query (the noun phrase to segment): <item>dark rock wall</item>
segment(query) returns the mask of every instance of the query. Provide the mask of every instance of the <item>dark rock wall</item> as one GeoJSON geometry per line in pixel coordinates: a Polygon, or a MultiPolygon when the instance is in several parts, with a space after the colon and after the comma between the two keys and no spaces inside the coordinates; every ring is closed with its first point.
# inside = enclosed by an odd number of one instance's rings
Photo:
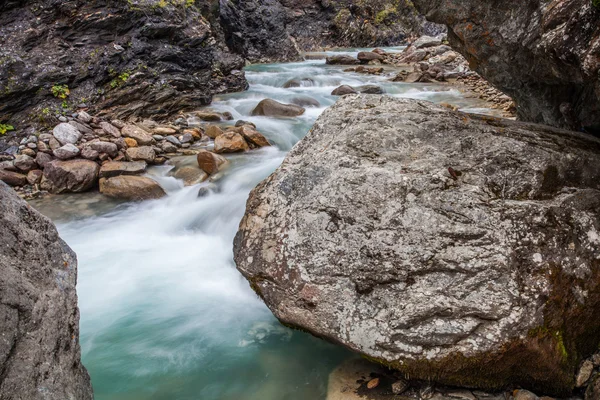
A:
{"type": "Polygon", "coordinates": [[[591,0],[555,0],[551,1],[533,0],[529,1],[513,0],[475,1],[453,0],[415,0],[414,4],[429,20],[448,25],[450,44],[467,58],[472,68],[516,101],[519,119],[599,134],[600,129],[600,9],[593,6],[591,0]]]}
{"type": "Polygon", "coordinates": [[[76,255],[59,236],[52,222],[33,209],[5,184],[0,182],[0,349],[0,399],[88,400],[93,398],[90,379],[80,360],[79,329],[79,315],[76,292],[77,266],[76,255]]]}

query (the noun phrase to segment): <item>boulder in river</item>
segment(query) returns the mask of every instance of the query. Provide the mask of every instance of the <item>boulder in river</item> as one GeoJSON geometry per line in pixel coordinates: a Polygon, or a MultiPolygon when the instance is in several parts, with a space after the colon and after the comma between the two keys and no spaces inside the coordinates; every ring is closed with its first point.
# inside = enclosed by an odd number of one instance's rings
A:
{"type": "Polygon", "coordinates": [[[380,61],[383,60],[383,56],[374,52],[360,52],[357,57],[359,61],[363,63],[367,63],[374,60],[380,61]]]}
{"type": "Polygon", "coordinates": [[[347,55],[332,55],[334,56],[327,57],[326,60],[326,64],[333,65],[353,65],[360,64],[359,60],[351,56],[347,55]]]}
{"type": "Polygon", "coordinates": [[[252,112],[253,116],[285,117],[295,117],[304,114],[305,109],[299,106],[292,104],[288,104],[280,103],[274,100],[270,99],[265,99],[260,102],[255,108],[252,112]]]}
{"type": "Polygon", "coordinates": [[[321,105],[318,100],[308,96],[296,96],[290,100],[290,103],[297,105],[301,107],[321,107],[321,105]]]}
{"type": "Polygon", "coordinates": [[[197,161],[200,168],[209,175],[217,174],[221,168],[223,166],[227,164],[228,160],[222,156],[206,150],[200,150],[197,155],[197,161]]]}
{"type": "Polygon", "coordinates": [[[219,126],[215,125],[211,125],[206,128],[205,133],[207,136],[213,139],[215,139],[223,133],[223,131],[219,126]]]}
{"type": "Polygon", "coordinates": [[[198,184],[203,182],[208,178],[208,174],[200,168],[192,166],[183,166],[185,167],[178,168],[173,172],[172,176],[183,181],[185,186],[190,186],[198,184]]]}
{"type": "Polygon", "coordinates": [[[558,396],[569,396],[575,384],[574,372],[582,360],[597,350],[600,333],[600,144],[600,140],[587,135],[543,126],[457,112],[426,102],[367,95],[353,95],[342,98],[318,119],[312,131],[291,151],[279,169],[252,191],[233,247],[237,267],[281,322],[330,340],[405,373],[412,378],[483,389],[499,389],[510,385],[558,396]]]}
{"type": "Polygon", "coordinates": [[[356,87],[355,89],[359,92],[363,94],[384,94],[385,90],[379,86],[377,85],[367,84],[369,85],[364,85],[356,87]]]}
{"type": "Polygon", "coordinates": [[[315,83],[314,79],[310,78],[296,78],[288,81],[284,83],[283,88],[307,87],[310,87],[315,85],[315,83]]]}
{"type": "Polygon", "coordinates": [[[99,168],[98,164],[94,161],[78,159],[64,161],[56,160],[46,164],[41,184],[43,189],[47,190],[53,193],[78,192],[84,192],[94,187],[97,183],[99,168]]]}
{"type": "Polygon", "coordinates": [[[0,387],[0,398],[5,399],[89,400],[93,398],[91,382],[88,374],[81,362],[81,354],[79,342],[79,311],[77,305],[76,283],[77,279],[77,259],[75,254],[59,236],[52,222],[19,198],[13,190],[0,182],[0,269],[0,313],[1,317],[0,330],[0,363],[3,372],[0,387]]]}
{"type": "Polygon", "coordinates": [[[116,177],[100,179],[100,192],[110,197],[115,198],[132,201],[139,201],[163,198],[167,194],[158,183],[150,178],[139,176],[122,175],[116,177]]]}
{"type": "Polygon", "coordinates": [[[243,152],[249,150],[249,146],[242,135],[236,132],[232,131],[227,131],[221,135],[216,138],[214,142],[214,151],[217,153],[230,153],[243,152]]]}
{"type": "Polygon", "coordinates": [[[348,85],[342,85],[332,91],[331,95],[336,96],[343,96],[349,94],[357,94],[358,92],[357,90],[352,87],[348,85]]]}
{"type": "Polygon", "coordinates": [[[241,127],[234,128],[234,132],[235,131],[241,134],[249,145],[253,148],[259,148],[264,147],[271,146],[271,144],[266,138],[266,137],[251,127],[249,126],[243,126],[241,127]]]}

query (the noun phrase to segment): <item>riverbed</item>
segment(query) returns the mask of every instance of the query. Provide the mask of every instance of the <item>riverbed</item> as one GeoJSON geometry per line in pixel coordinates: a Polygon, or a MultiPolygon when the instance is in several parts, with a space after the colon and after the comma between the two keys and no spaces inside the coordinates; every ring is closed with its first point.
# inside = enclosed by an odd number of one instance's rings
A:
{"type": "MultiPolygon", "coordinates": [[[[480,100],[465,97],[459,90],[448,85],[391,83],[388,76],[376,76],[342,72],[342,67],[326,65],[324,60],[312,59],[305,62],[248,66],[246,72],[251,88],[246,92],[217,96],[210,109],[233,114],[235,120],[251,121],[275,146],[228,157],[233,163],[216,185],[205,184],[188,187],[168,175],[169,167],[158,167],[149,172],[169,192],[167,198],[139,203],[124,203],[108,199],[97,193],[48,197],[31,203],[56,222],[61,235],[77,254],[79,261],[78,289],[83,363],[91,374],[96,400],[188,399],[215,400],[298,400],[326,398],[328,375],[339,363],[353,355],[346,350],[281,326],[235,268],[232,257],[233,240],[250,190],[279,166],[288,151],[305,136],[320,114],[337,100],[330,92],[341,84],[353,86],[375,84],[384,88],[388,95],[448,103],[468,112],[493,113],[480,100]],[[297,96],[308,96],[320,103],[321,107],[309,107],[303,116],[291,120],[249,116],[252,110],[265,97],[287,103],[297,96]],[[306,86],[284,89],[284,83],[293,78],[312,78],[306,86]],[[211,187],[208,195],[198,198],[198,191],[201,186],[211,187]]],[[[360,49],[348,49],[341,51],[355,56],[360,49]]],[[[194,156],[176,162],[194,162],[194,156]]]]}

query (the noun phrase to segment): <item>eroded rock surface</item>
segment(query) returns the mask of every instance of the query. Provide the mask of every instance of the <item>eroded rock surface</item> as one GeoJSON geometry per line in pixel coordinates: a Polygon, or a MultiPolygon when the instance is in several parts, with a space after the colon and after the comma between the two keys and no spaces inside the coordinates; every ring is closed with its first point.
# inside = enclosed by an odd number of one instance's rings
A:
{"type": "Polygon", "coordinates": [[[521,1],[513,0],[499,2],[452,0],[414,0],[415,6],[432,21],[447,24],[450,44],[466,57],[473,69],[516,101],[520,119],[578,130],[583,129],[600,134],[600,8],[593,6],[590,0],[521,1]]]}
{"type": "Polygon", "coordinates": [[[79,329],[79,315],[76,291],[77,267],[76,255],[59,236],[53,224],[22,200],[4,182],[0,182],[0,310],[0,399],[63,400],[67,399],[88,400],[93,398],[90,379],[80,360],[79,329]]]}
{"type": "Polygon", "coordinates": [[[349,95],[340,100],[320,117],[311,132],[290,153],[280,168],[252,192],[234,246],[236,265],[275,314],[284,323],[326,338],[407,373],[412,378],[436,381],[452,385],[494,389],[515,385],[550,394],[569,394],[575,383],[574,373],[581,360],[597,349],[600,326],[597,316],[600,309],[600,141],[585,135],[542,126],[454,112],[430,103],[379,96],[349,95]]]}

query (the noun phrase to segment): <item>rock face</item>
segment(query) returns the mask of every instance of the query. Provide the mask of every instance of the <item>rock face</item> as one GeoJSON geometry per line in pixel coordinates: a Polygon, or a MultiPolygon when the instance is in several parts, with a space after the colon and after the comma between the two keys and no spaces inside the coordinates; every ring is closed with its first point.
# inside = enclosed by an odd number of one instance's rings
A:
{"type": "Polygon", "coordinates": [[[424,102],[395,99],[384,96],[350,95],[343,98],[321,116],[308,136],[291,151],[281,167],[251,193],[234,245],[236,265],[273,312],[284,323],[324,337],[409,374],[411,378],[431,380],[452,385],[496,389],[515,384],[549,394],[566,395],[573,390],[577,365],[598,348],[600,295],[600,140],[555,128],[459,113],[424,102]]]}
{"type": "Polygon", "coordinates": [[[415,0],[413,4],[431,20],[449,25],[448,37],[451,45],[466,57],[472,68],[515,100],[519,117],[525,120],[578,130],[583,129],[593,133],[600,133],[600,32],[597,28],[600,24],[600,8],[594,7],[591,0],[522,1],[514,0],[499,2],[465,1],[461,0],[415,0]]]}
{"type": "Polygon", "coordinates": [[[74,399],[89,400],[93,398],[90,379],[80,360],[79,331],[79,315],[76,291],[77,267],[76,255],[60,238],[53,224],[18,197],[12,189],[0,182],[0,256],[0,314],[2,322],[0,326],[0,364],[2,372],[0,380],[0,399],[41,399],[55,400],[74,399]]]}

